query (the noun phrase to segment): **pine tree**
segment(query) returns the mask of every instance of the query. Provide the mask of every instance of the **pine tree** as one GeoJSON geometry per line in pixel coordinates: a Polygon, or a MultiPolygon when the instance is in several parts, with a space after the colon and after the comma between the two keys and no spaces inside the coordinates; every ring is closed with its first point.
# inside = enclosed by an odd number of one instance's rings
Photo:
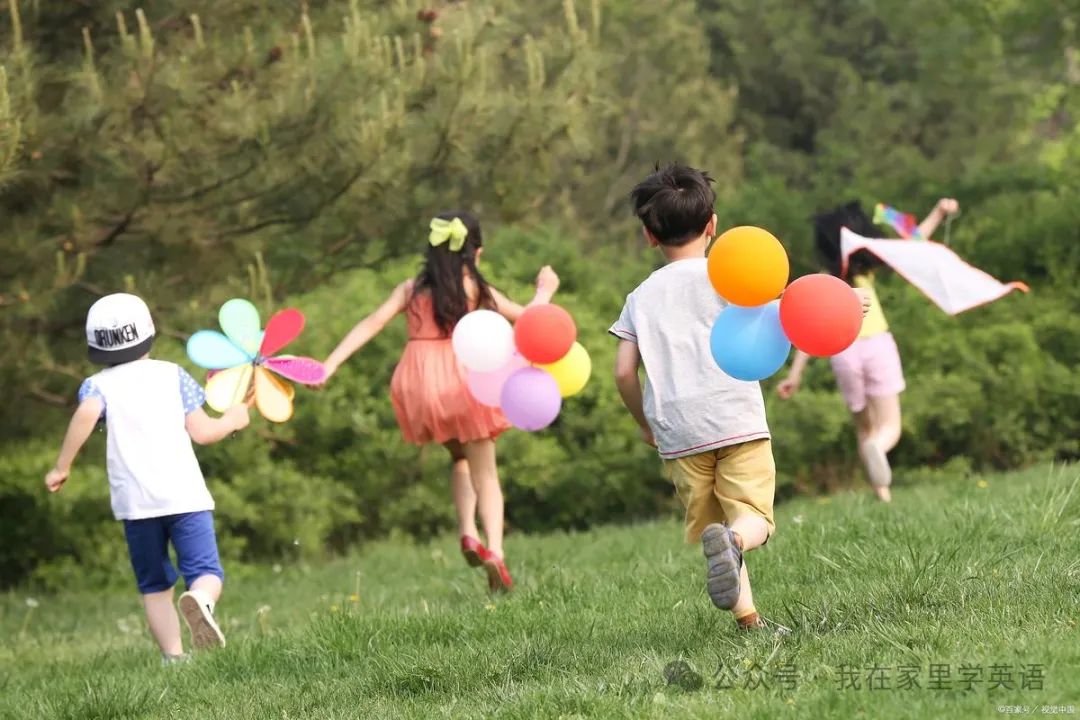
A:
{"type": "Polygon", "coordinates": [[[15,175],[15,161],[21,141],[21,122],[17,114],[13,111],[8,87],[6,70],[5,66],[0,66],[0,188],[7,184],[15,175]]]}
{"type": "MultiPolygon", "coordinates": [[[[423,4],[336,0],[284,9],[246,0],[224,3],[155,3],[153,17],[124,3],[103,3],[78,11],[48,3],[21,20],[14,0],[10,20],[20,24],[9,83],[22,126],[21,174],[0,196],[0,238],[9,259],[0,270],[4,298],[16,304],[0,318],[0,377],[46,405],[69,403],[72,384],[85,373],[80,330],[86,307],[101,294],[129,289],[147,297],[163,334],[179,338],[206,324],[222,300],[249,295],[268,308],[286,293],[310,288],[338,273],[415,253],[427,216],[447,208],[470,207],[493,229],[502,223],[558,222],[584,238],[610,235],[612,221],[629,228],[623,199],[633,179],[657,160],[680,159],[723,167],[726,186],[738,175],[737,140],[731,138],[732,96],[707,77],[708,47],[686,3],[666,2],[606,8],[599,0],[542,0],[524,5],[496,0],[423,4]]],[[[33,429],[32,412],[12,420],[33,429]]]]}

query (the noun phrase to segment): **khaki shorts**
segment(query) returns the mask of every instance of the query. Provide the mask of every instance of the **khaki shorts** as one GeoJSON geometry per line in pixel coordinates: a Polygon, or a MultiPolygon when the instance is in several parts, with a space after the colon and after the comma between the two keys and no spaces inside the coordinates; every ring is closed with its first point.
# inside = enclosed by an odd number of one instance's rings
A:
{"type": "Polygon", "coordinates": [[[741,516],[751,514],[766,519],[771,537],[775,529],[773,506],[775,490],[775,464],[769,439],[762,439],[664,462],[679,497],[686,509],[685,524],[685,535],[687,543],[698,543],[705,527],[713,523],[730,523],[741,516]]]}

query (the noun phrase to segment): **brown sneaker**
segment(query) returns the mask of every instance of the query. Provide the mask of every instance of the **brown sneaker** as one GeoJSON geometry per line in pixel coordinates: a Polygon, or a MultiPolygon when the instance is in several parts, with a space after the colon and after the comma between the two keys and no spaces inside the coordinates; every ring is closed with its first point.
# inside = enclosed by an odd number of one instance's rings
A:
{"type": "Polygon", "coordinates": [[[761,616],[755,611],[748,615],[736,619],[737,629],[741,632],[749,632],[763,630],[769,630],[776,636],[785,636],[791,634],[791,629],[779,623],[765,618],[761,616]]]}
{"type": "Polygon", "coordinates": [[[734,532],[726,525],[715,523],[707,526],[701,536],[703,552],[707,561],[707,592],[714,605],[720,609],[729,610],[735,606],[741,591],[741,580],[740,573],[743,561],[743,555],[734,532]]]}
{"type": "Polygon", "coordinates": [[[182,594],[178,601],[178,608],[189,628],[194,648],[201,649],[215,647],[225,647],[226,643],[224,636],[214,618],[211,606],[201,594],[189,591],[182,594]]]}
{"type": "Polygon", "coordinates": [[[736,618],[737,628],[740,631],[749,631],[757,629],[763,629],[767,627],[766,623],[757,612],[753,612],[740,618],[736,618]]]}

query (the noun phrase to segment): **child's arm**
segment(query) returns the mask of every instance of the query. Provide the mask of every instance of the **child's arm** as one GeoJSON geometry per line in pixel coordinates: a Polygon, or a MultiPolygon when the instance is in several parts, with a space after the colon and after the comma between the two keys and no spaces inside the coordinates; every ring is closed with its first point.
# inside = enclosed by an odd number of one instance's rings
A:
{"type": "Polygon", "coordinates": [[[324,363],[328,380],[344,362],[373,338],[395,317],[406,309],[412,292],[413,281],[409,280],[397,286],[383,304],[375,311],[355,325],[327,358],[324,363]]]}
{"type": "Polygon", "coordinates": [[[250,408],[245,402],[231,407],[220,418],[211,418],[201,407],[187,414],[185,421],[185,427],[192,440],[199,445],[206,445],[215,443],[248,426],[250,419],[249,412],[250,408]]]}
{"type": "Polygon", "coordinates": [[[954,199],[950,198],[942,198],[937,203],[933,209],[918,226],[919,237],[924,240],[929,240],[933,233],[947,216],[956,214],[959,210],[958,202],[954,199]]]}
{"type": "Polygon", "coordinates": [[[622,401],[641,429],[643,439],[649,444],[655,447],[655,440],[644,413],[642,389],[639,374],[641,359],[637,344],[626,340],[620,340],[617,350],[615,369],[615,381],[622,401]]]}
{"type": "Polygon", "coordinates": [[[59,491],[68,478],[73,461],[93,431],[101,415],[103,408],[102,401],[97,397],[87,397],[77,408],[69,424],[60,452],[53,468],[46,474],[45,483],[50,493],[59,491]]]}
{"type": "MultiPolygon", "coordinates": [[[[539,272],[536,282],[536,293],[528,306],[540,305],[549,303],[557,290],[560,283],[558,276],[550,266],[545,266],[539,272]]],[[[496,311],[502,315],[511,322],[516,322],[524,312],[526,308],[510,300],[500,292],[492,288],[492,294],[496,303],[496,311]]]]}
{"type": "Polygon", "coordinates": [[[811,357],[798,349],[790,370],[787,377],[778,384],[777,389],[778,395],[783,399],[788,399],[794,395],[800,387],[802,374],[811,357]]]}

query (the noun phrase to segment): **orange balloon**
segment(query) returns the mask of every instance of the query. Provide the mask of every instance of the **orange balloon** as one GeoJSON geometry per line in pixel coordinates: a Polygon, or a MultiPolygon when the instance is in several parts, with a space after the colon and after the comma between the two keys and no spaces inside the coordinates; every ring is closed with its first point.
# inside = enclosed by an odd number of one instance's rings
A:
{"type": "Polygon", "coordinates": [[[750,307],[762,305],[776,299],[784,289],[789,275],[789,263],[785,250],[775,236],[763,229],[752,226],[739,226],[726,231],[716,239],[708,255],[708,272],[711,283],[719,295],[730,303],[741,306],[750,307]]]}
{"type": "Polygon", "coordinates": [[[811,356],[824,357],[835,355],[846,349],[856,340],[862,326],[862,313],[861,302],[855,291],[842,280],[828,274],[814,274],[799,278],[786,289],[780,303],[780,321],[785,333],[794,346],[811,356]]]}

